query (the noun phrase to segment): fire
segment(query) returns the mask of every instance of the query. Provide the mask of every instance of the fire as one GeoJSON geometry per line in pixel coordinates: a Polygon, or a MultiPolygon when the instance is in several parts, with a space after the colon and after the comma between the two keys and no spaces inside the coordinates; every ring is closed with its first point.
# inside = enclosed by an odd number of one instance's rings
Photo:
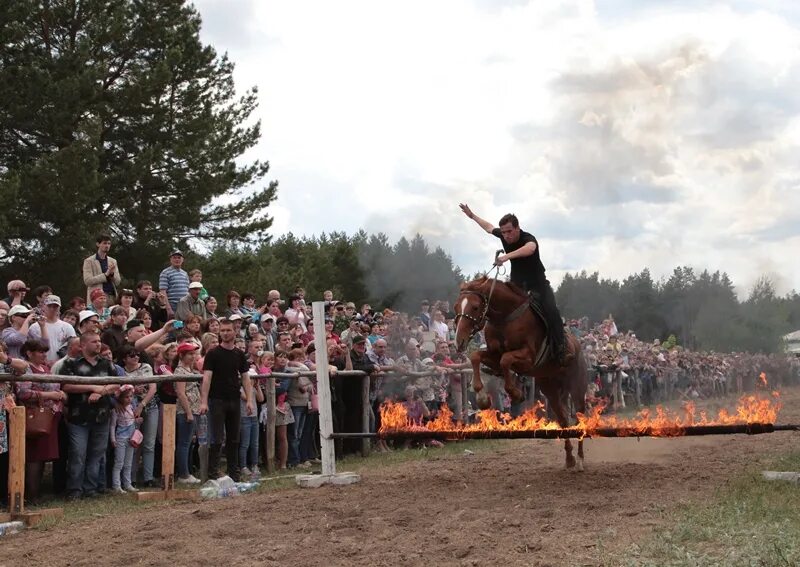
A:
{"type": "Polygon", "coordinates": [[[761,382],[761,383],[765,388],[767,385],[767,377],[765,373],[763,372],[761,372],[759,376],[759,378],[761,382]]]}
{"type": "MultiPolygon", "coordinates": [[[[568,428],[582,431],[588,436],[599,429],[610,428],[619,430],[618,436],[640,436],[644,434],[650,436],[673,437],[682,435],[682,429],[689,426],[767,424],[774,424],[781,407],[778,392],[772,392],[771,399],[749,394],[741,397],[735,410],[722,409],[713,417],[702,411],[698,411],[694,403],[687,402],[681,411],[675,411],[659,406],[652,410],[646,407],[631,418],[603,415],[604,406],[597,406],[588,415],[578,414],[577,424],[568,428]]],[[[451,432],[455,435],[464,432],[515,430],[562,429],[558,424],[545,418],[544,408],[540,402],[514,419],[507,413],[501,413],[494,410],[479,410],[476,423],[464,424],[454,421],[452,412],[446,405],[442,406],[436,418],[423,424],[410,421],[405,404],[388,402],[381,406],[381,432],[414,431],[424,431],[451,432]]]]}

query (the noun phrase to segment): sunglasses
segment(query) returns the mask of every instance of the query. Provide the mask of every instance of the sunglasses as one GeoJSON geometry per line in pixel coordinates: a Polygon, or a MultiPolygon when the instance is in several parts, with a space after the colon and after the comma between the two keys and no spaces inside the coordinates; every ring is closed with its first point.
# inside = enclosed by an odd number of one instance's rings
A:
{"type": "Polygon", "coordinates": [[[130,353],[126,356],[129,358],[140,358],[140,355],[137,353],[130,353]]]}

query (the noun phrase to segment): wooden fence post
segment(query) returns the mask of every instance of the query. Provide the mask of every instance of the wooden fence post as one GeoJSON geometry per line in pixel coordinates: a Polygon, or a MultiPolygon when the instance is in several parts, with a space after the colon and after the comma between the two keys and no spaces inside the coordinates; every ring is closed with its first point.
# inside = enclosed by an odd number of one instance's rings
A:
{"type": "Polygon", "coordinates": [[[162,489],[166,491],[174,489],[175,445],[176,413],[176,404],[163,404],[162,429],[162,489]]]}
{"type": "MultiPolygon", "coordinates": [[[[369,398],[370,382],[370,375],[366,375],[362,377],[361,390],[362,416],[362,432],[370,432],[370,413],[371,411],[369,398]]],[[[371,440],[367,438],[363,438],[362,441],[361,453],[362,457],[369,457],[371,445],[371,440]]]]}
{"type": "Polygon", "coordinates": [[[16,406],[8,412],[9,422],[9,476],[8,480],[9,498],[9,508],[11,515],[24,513],[25,468],[26,442],[26,410],[24,406],[16,406]]]}
{"type": "Polygon", "coordinates": [[[267,413],[265,453],[265,461],[267,472],[272,474],[275,470],[275,448],[276,406],[275,383],[275,378],[269,376],[267,379],[265,397],[265,404],[267,409],[267,413]]]}

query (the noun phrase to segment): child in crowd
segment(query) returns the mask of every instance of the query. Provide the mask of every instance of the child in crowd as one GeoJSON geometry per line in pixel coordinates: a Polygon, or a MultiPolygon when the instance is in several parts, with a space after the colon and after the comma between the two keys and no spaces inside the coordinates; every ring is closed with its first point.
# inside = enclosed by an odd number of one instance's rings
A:
{"type": "MultiPolygon", "coordinates": [[[[203,275],[201,270],[197,269],[194,269],[189,272],[190,283],[195,282],[202,282],[203,275]]],[[[199,299],[205,301],[210,296],[204,286],[200,292],[199,299]]]]}
{"type": "MultiPolygon", "coordinates": [[[[247,416],[246,402],[247,398],[243,385],[240,389],[241,399],[241,414],[240,433],[239,456],[242,480],[256,480],[260,478],[260,473],[258,465],[259,453],[259,422],[257,414],[247,416]]],[[[262,388],[255,382],[251,382],[251,396],[259,404],[264,403],[265,398],[262,388]]]]}
{"type": "Polygon", "coordinates": [[[131,472],[134,453],[134,448],[130,443],[137,424],[141,423],[142,418],[135,418],[134,389],[132,385],[122,385],[117,394],[117,407],[111,412],[110,427],[110,438],[111,444],[114,449],[114,464],[112,472],[112,491],[117,493],[138,492],[132,485],[131,472]]]}

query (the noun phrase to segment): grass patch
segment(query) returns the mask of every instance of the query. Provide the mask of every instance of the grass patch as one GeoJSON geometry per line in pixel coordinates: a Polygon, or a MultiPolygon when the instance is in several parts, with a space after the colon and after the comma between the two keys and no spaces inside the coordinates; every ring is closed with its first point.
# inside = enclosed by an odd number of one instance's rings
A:
{"type": "MultiPolygon", "coordinates": [[[[800,566],[800,487],[790,482],[762,480],[760,469],[745,473],[719,489],[710,502],[689,504],[680,507],[668,517],[671,526],[653,536],[643,544],[629,547],[622,558],[610,564],[630,566],[756,566],[800,566]]],[[[780,471],[800,471],[800,452],[775,461],[768,469],[780,471]]]]}

